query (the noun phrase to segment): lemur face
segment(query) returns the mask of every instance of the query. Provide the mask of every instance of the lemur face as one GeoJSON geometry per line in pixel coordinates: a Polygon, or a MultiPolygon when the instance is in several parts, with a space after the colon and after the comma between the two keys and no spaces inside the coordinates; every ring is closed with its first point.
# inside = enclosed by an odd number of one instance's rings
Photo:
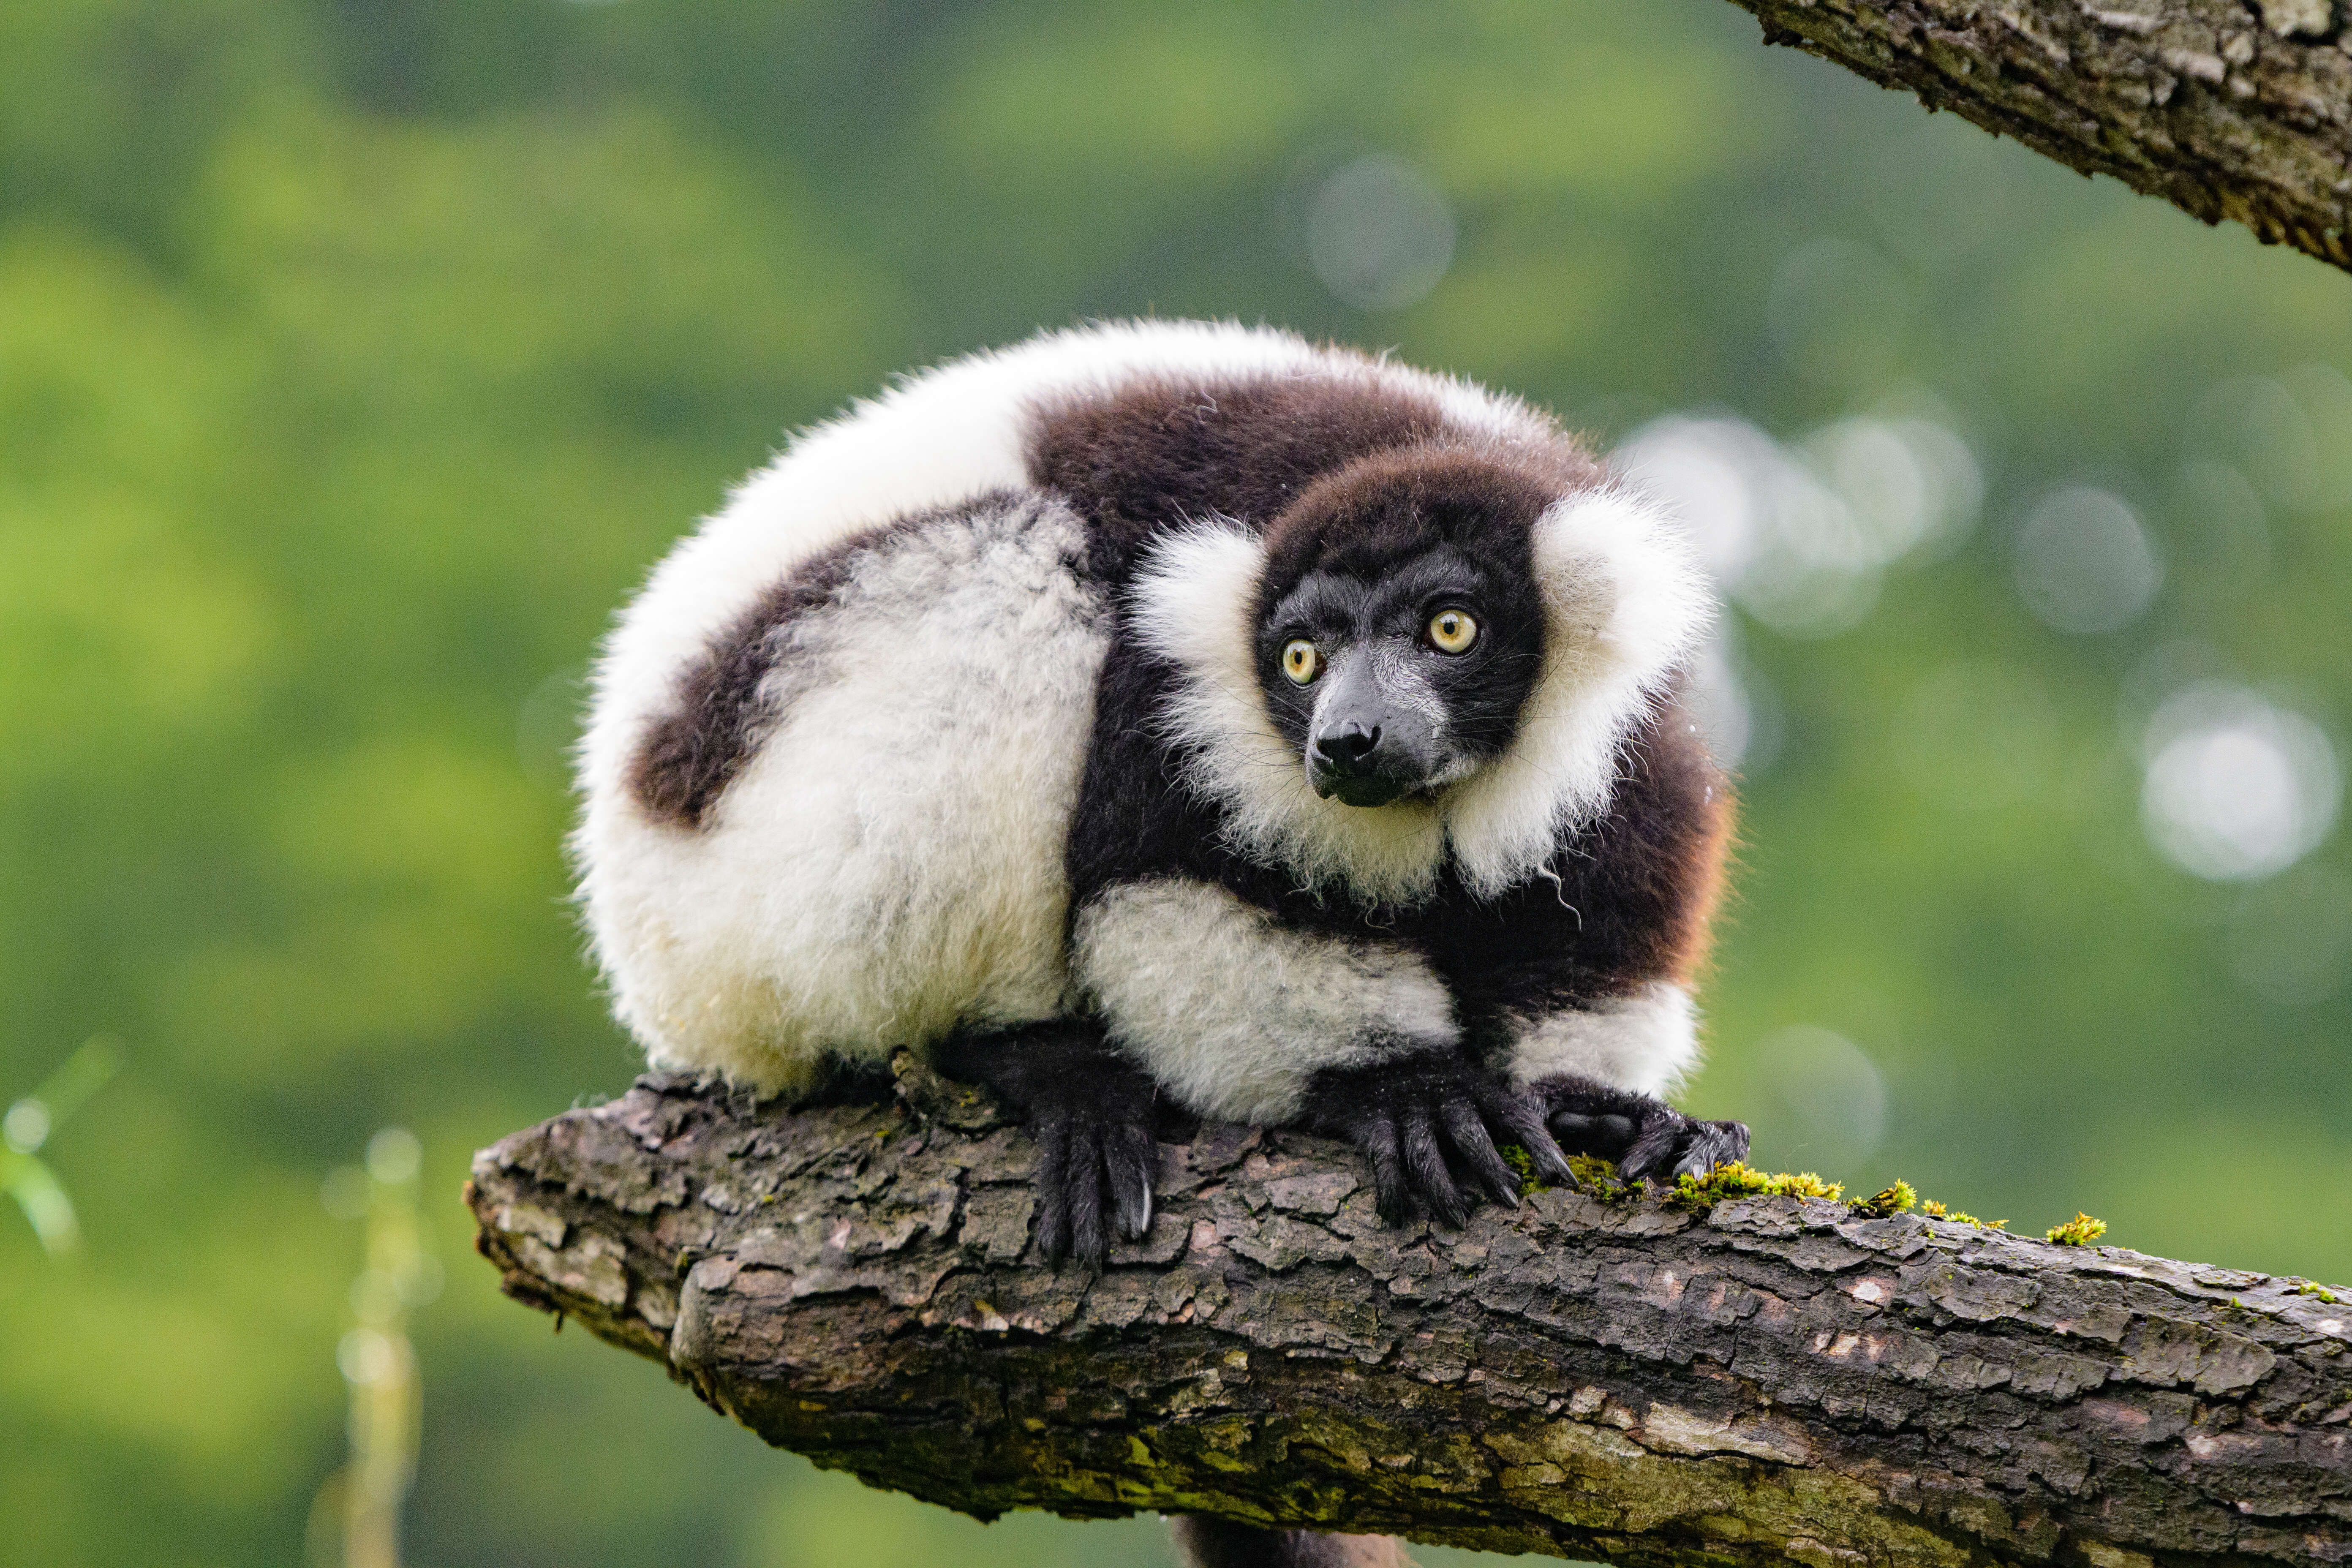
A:
{"type": "Polygon", "coordinates": [[[1539,670],[1543,645],[1542,605],[1529,576],[1528,529],[1549,498],[1511,473],[1455,457],[1382,464],[1381,472],[1339,476],[1339,482],[1309,492],[1273,531],[1267,575],[1262,584],[1256,654],[1261,686],[1276,725],[1297,747],[1316,793],[1352,806],[1373,807],[1460,783],[1509,746],[1522,705],[1539,670]]]}

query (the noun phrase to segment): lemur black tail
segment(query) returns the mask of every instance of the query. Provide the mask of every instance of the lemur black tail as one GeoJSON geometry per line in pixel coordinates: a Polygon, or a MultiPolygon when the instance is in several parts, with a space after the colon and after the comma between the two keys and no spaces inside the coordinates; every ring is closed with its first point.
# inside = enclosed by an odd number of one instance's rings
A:
{"type": "Polygon", "coordinates": [[[1391,1537],[1327,1534],[1315,1531],[1265,1530],[1204,1515],[1182,1515],[1171,1519],[1171,1533],[1189,1568],[1413,1568],[1400,1541],[1391,1537]]]}

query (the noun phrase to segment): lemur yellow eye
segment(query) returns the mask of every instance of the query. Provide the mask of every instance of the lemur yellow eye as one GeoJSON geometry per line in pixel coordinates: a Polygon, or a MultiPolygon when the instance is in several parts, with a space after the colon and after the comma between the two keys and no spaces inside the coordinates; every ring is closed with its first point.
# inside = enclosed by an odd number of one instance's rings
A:
{"type": "Polygon", "coordinates": [[[1322,670],[1324,660],[1319,649],[1308,639],[1300,638],[1289,641],[1283,649],[1281,658],[1284,673],[1295,684],[1305,686],[1315,680],[1322,670]]]}
{"type": "Polygon", "coordinates": [[[1427,629],[1430,641],[1440,651],[1450,654],[1459,654],[1467,651],[1476,640],[1479,627],[1472,616],[1461,610],[1444,610],[1433,616],[1427,629]]]}

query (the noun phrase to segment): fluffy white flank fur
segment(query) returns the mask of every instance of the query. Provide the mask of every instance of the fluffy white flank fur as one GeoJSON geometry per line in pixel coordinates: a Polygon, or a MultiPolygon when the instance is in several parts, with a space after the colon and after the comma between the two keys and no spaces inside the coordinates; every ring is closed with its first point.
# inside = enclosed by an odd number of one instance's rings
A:
{"type": "Polygon", "coordinates": [[[1381,807],[1355,807],[1315,795],[1297,750],[1275,729],[1259,686],[1251,613],[1265,557],[1258,538],[1232,520],[1206,521],[1162,542],[1139,574],[1133,603],[1137,628],[1145,644],[1184,672],[1167,717],[1173,733],[1192,747],[1189,783],[1223,806],[1234,847],[1314,886],[1341,882],[1365,902],[1409,902],[1430,890],[1450,847],[1472,891],[1491,899],[1537,872],[1564,833],[1598,818],[1609,806],[1620,743],[1647,716],[1660,689],[1702,637],[1713,609],[1706,582],[1677,531],[1659,509],[1612,484],[1562,498],[1536,524],[1532,556],[1546,613],[1544,663],[1508,750],[1455,785],[1381,807]]]}
{"type": "Polygon", "coordinates": [[[1297,1115],[1307,1079],[1320,1068],[1364,1067],[1397,1054],[1452,1045],[1457,1037],[1450,993],[1421,957],[1403,947],[1289,930],[1220,886],[1189,879],[1165,879],[1115,886],[1079,912],[1071,946],[1077,982],[1102,1012],[1112,1041],[1185,1105],[1203,1116],[1274,1124],[1297,1115]]]}
{"type": "Polygon", "coordinates": [[[1574,1074],[1654,1096],[1664,1096],[1698,1060],[1696,1010],[1686,991],[1672,983],[1654,983],[1630,995],[1599,1001],[1584,1008],[1561,1010],[1538,1018],[1517,1020],[1511,1066],[1513,1079],[1523,1086],[1557,1074],[1574,1074]]]}
{"type": "Polygon", "coordinates": [[[870,1058],[939,1037],[960,1021],[1013,1023],[1054,1017],[1066,1007],[1065,839],[1087,748],[1108,613],[1062,565],[1083,543],[1083,523],[1066,505],[1031,494],[887,536],[858,558],[840,595],[788,627],[770,684],[783,708],[778,722],[698,830],[654,823],[614,791],[593,792],[583,837],[587,910],[620,1016],[661,1067],[722,1072],[765,1092],[802,1087],[823,1052],[870,1058]]]}

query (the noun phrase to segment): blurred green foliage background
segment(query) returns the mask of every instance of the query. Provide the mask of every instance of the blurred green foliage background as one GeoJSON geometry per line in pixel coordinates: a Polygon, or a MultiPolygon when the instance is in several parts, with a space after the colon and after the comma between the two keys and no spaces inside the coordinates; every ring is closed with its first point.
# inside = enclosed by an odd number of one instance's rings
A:
{"type": "Polygon", "coordinates": [[[1778,474],[1825,473],[1843,417],[1927,410],[1981,481],[1928,542],[1847,567],[1820,615],[1749,583],[1723,661],[1746,691],[1745,860],[1709,998],[1713,1059],[1688,1102],[1754,1123],[1759,1160],[1874,1185],[1889,1177],[2027,1230],[2087,1207],[2143,1249],[2339,1279],[2352,1275],[2352,1003],[2342,991],[2352,925],[2327,781],[2351,685],[2351,279],[2058,167],[1785,50],[1721,0],[1346,5],[811,5],[744,0],[50,0],[0,8],[0,1095],[23,1095],[89,1035],[120,1037],[124,1070],[42,1149],[80,1208],[82,1253],[53,1263],[13,1210],[0,1210],[0,1560],[68,1565],[297,1563],[314,1490],[341,1459],[357,1230],[320,1205],[320,1181],[388,1122],[416,1130],[446,1293],[415,1316],[426,1413],[410,1554],[417,1565],[1164,1563],[1157,1526],[1016,1519],[985,1529],[772,1454],[639,1363],[499,1299],[457,1199],[474,1147],[629,1080],[634,1054],[604,1017],[564,900],[565,758],[583,667],[610,612],[669,542],[781,437],[903,368],[1093,314],[1232,314],[1381,347],[1531,395],[1607,439],[1710,430],[1778,474]],[[2254,716],[2185,762],[2189,814],[2273,787],[2270,854],[2193,875],[2158,847],[2154,712],[2200,679],[2254,716]],[[2074,617],[2050,594],[2116,592],[2098,540],[2124,541],[2124,613],[2074,617]]]}

